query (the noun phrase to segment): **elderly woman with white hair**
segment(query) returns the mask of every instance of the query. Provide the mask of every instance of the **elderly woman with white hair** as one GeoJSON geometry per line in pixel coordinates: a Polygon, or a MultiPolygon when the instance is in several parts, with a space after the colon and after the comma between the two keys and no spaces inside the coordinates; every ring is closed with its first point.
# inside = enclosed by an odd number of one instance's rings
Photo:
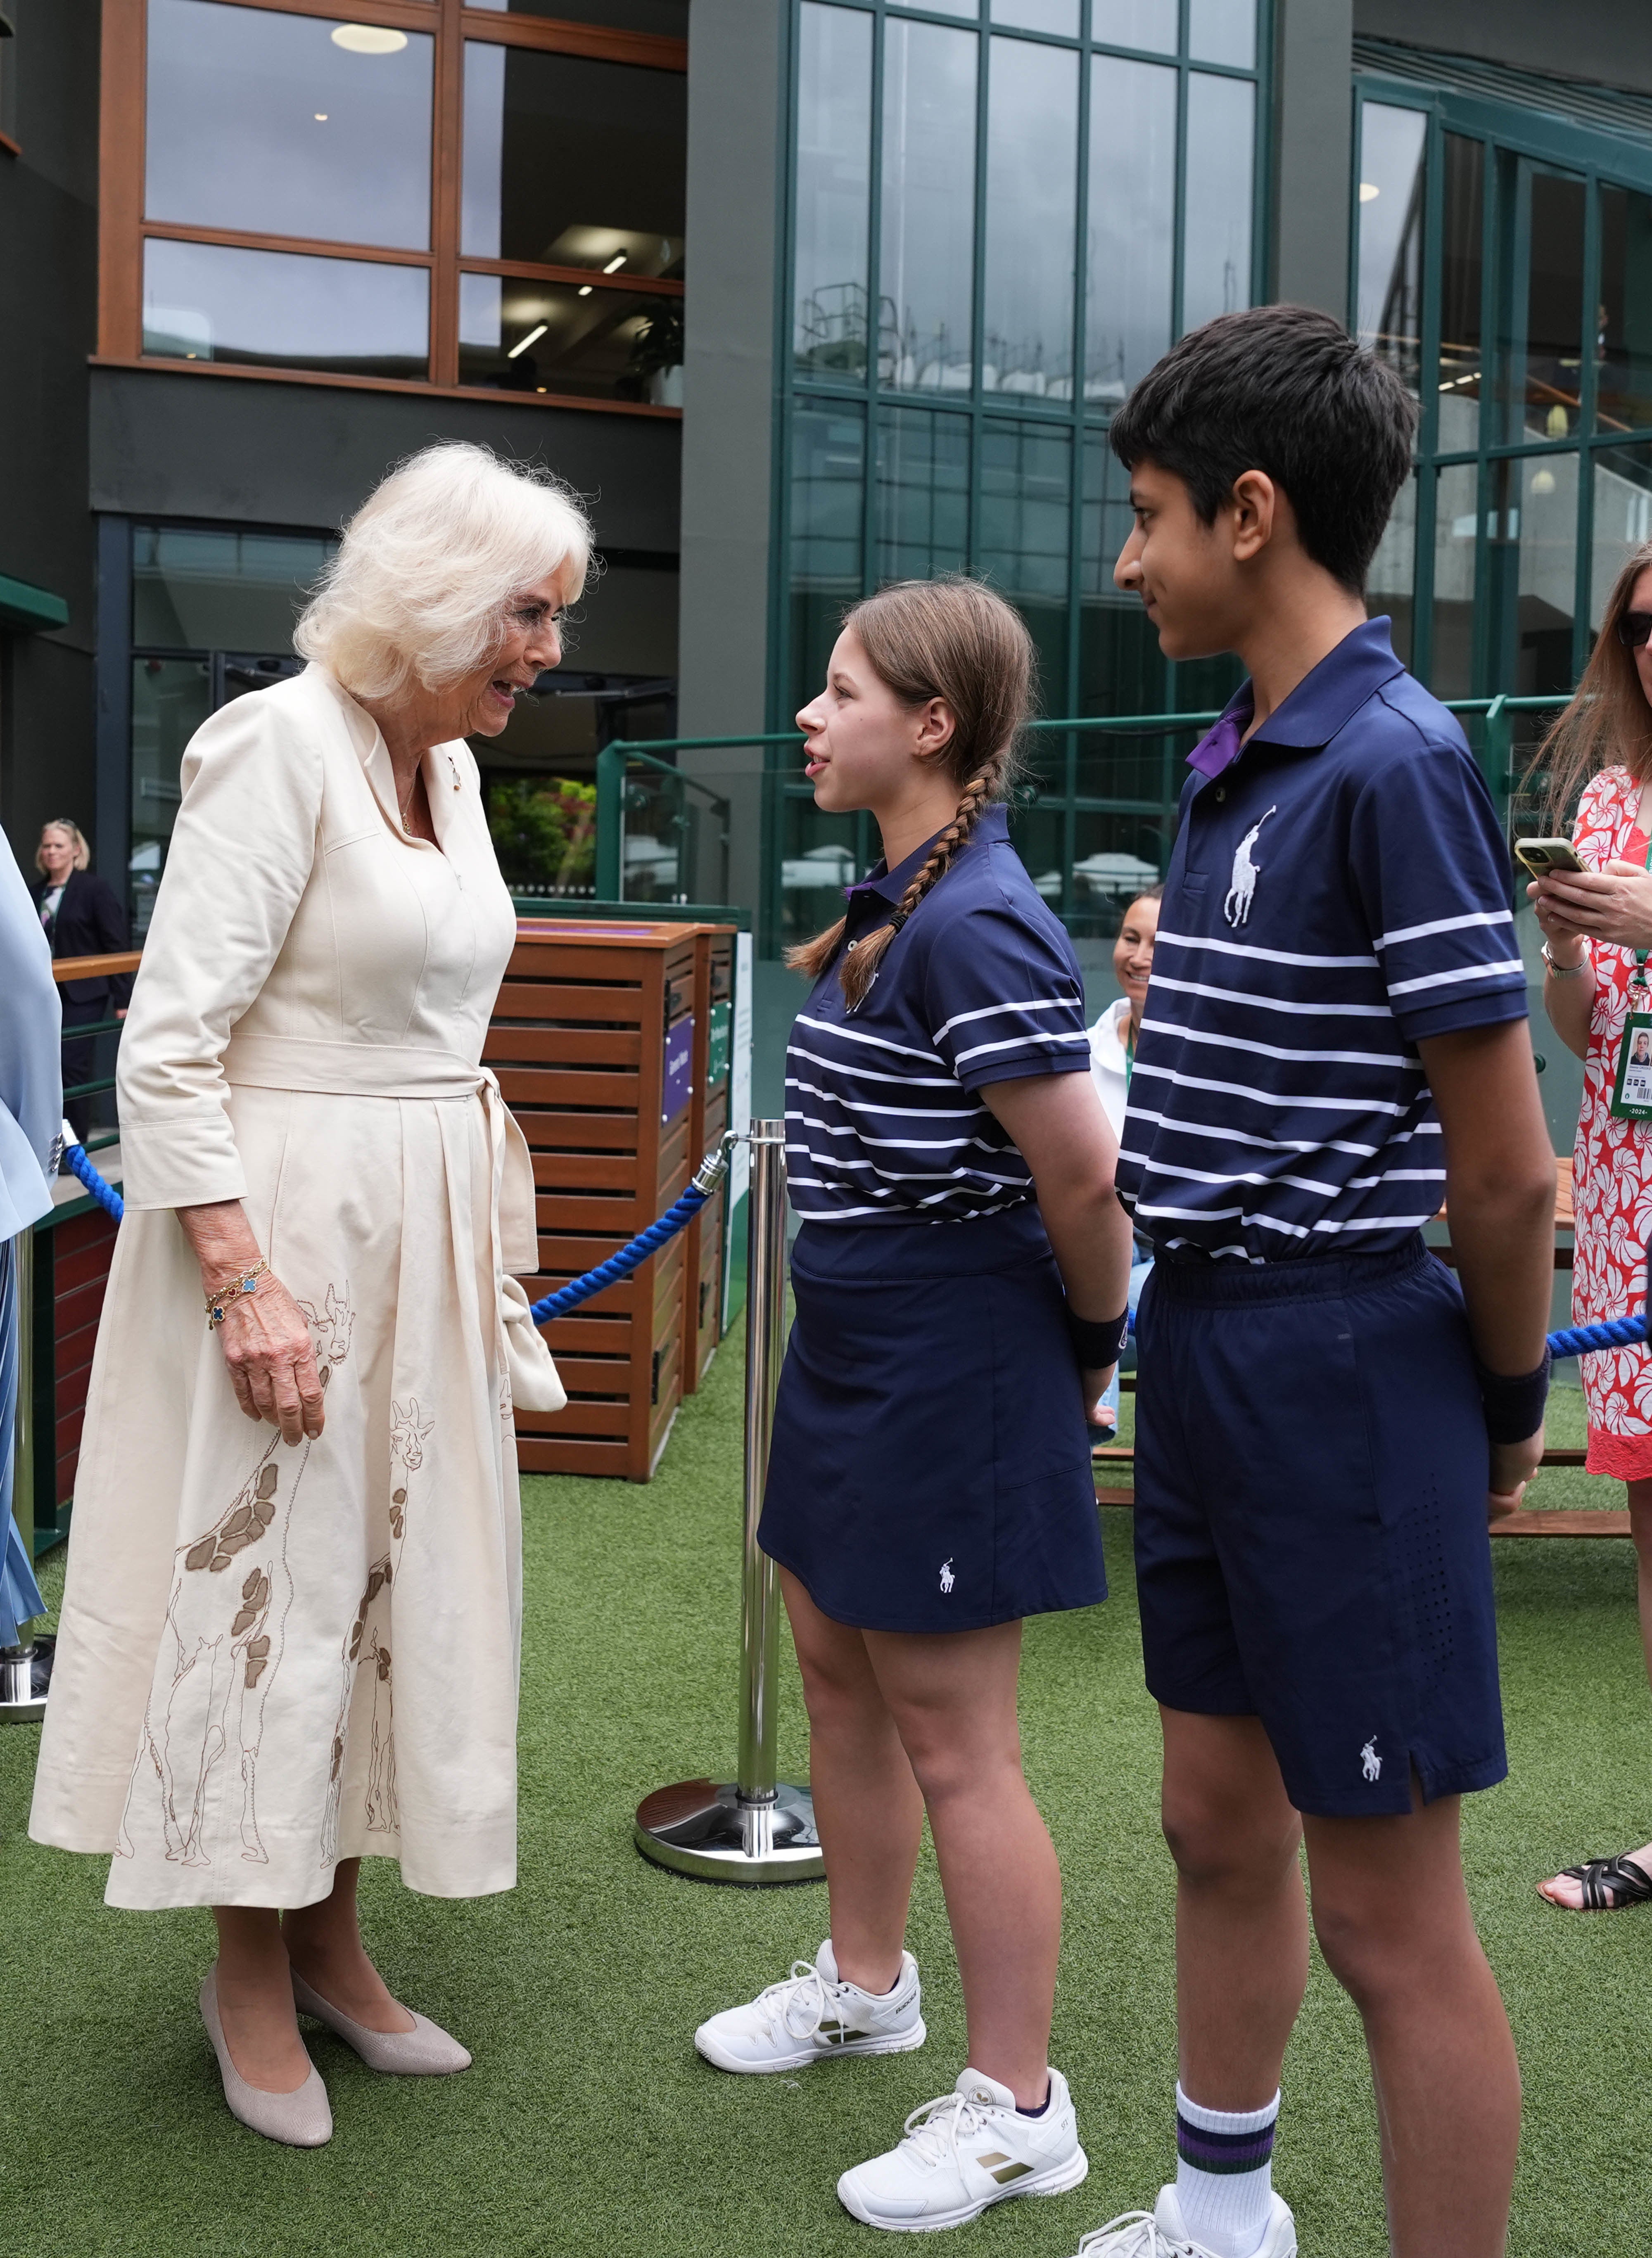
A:
{"type": "Polygon", "coordinates": [[[459,1899],[513,1885],[521,1537],[511,1406],[555,1410],[564,1399],[516,1276],[538,1267],[530,1162],[481,1053],[516,930],[466,736],[502,731],[518,693],[559,658],[559,619],[584,582],[590,529],[562,487],[466,444],[432,446],[386,479],[355,516],[295,636],[307,671],[214,714],[184,754],[180,807],[119,1057],[125,1204],[90,1384],[55,1672],[30,1826],[38,1841],[112,1857],[106,1899],[118,1907],[211,1907],[219,1947],[200,1998],[231,2112],[271,2139],[311,2147],[331,2137],[328,2095],[301,2039],[295,2010],[326,2023],[376,2070],[414,2074],[464,2070],[465,2049],[394,1999],[362,1947],[354,1900],[362,1856],[395,1857],[411,1889],[459,1899]]]}

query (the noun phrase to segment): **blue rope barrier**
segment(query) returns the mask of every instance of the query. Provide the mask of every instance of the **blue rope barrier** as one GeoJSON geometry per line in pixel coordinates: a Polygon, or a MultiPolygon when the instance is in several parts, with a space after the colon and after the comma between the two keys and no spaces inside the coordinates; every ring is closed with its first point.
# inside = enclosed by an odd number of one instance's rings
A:
{"type": "Polygon", "coordinates": [[[1641,1343],[1647,1338],[1647,1318],[1640,1313],[1586,1326],[1560,1330],[1548,1337],[1548,1346],[1554,1359],[1563,1359],[1641,1343]]]}
{"type": "Polygon", "coordinates": [[[82,1145],[76,1141],[66,1141],[62,1156],[64,1163],[96,1203],[117,1223],[124,1217],[124,1200],[121,1194],[108,1183],[95,1167],[82,1145]]]}

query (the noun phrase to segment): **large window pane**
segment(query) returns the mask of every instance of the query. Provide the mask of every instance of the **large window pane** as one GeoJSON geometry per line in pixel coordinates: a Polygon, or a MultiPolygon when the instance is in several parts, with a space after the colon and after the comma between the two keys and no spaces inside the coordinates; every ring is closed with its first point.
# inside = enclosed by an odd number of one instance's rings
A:
{"type": "Polygon", "coordinates": [[[688,29],[688,0],[466,0],[468,6],[504,13],[551,17],[609,29],[637,31],[686,39],[688,29]]]}
{"type": "MultiPolygon", "coordinates": [[[[1085,714],[1146,714],[1165,709],[1168,678],[1157,637],[1138,596],[1118,590],[1113,581],[1114,567],[1134,524],[1129,504],[1129,476],[1101,433],[1089,430],[1085,437],[1081,529],[1079,711],[1085,714]]],[[[1079,740],[1086,756],[1099,756],[1102,749],[1094,737],[1079,740]]],[[[1128,796],[1141,796],[1133,786],[1118,788],[1128,796]]],[[[1114,787],[1095,784],[1090,789],[1114,792],[1114,787]]]]}
{"type": "Polygon", "coordinates": [[[794,707],[821,687],[844,607],[862,593],[862,517],[866,471],[865,420],[861,410],[800,407],[794,419],[791,508],[792,636],[791,642],[792,694],[794,707]]]}
{"type": "Polygon", "coordinates": [[[1523,695],[1570,691],[1573,684],[1571,656],[1576,582],[1576,540],[1578,494],[1577,456],[1567,453],[1502,461],[1497,465],[1501,506],[1492,517],[1488,566],[1502,616],[1491,623],[1497,644],[1492,672],[1497,686],[1523,695]]]}
{"type": "Polygon", "coordinates": [[[255,533],[231,528],[213,530],[139,525],[133,530],[132,640],[140,649],[288,654],[293,627],[299,609],[337,543],[327,537],[255,533]]]}
{"type": "Polygon", "coordinates": [[[1394,650],[1405,664],[1410,664],[1413,649],[1413,611],[1418,483],[1413,475],[1403,484],[1370,568],[1367,589],[1368,608],[1373,616],[1386,614],[1391,619],[1394,650]]]}
{"type": "Polygon", "coordinates": [[[1358,260],[1356,331],[1360,340],[1394,368],[1414,397],[1421,391],[1421,260],[1428,116],[1426,112],[1367,103],[1361,109],[1361,150],[1358,171],[1358,260]]]}
{"type": "Polygon", "coordinates": [[[1256,57],[1256,0],[1189,0],[1189,54],[1193,60],[1227,64],[1247,69],[1254,67],[1256,57]]]}
{"type": "Polygon", "coordinates": [[[1473,659],[1478,513],[1478,472],[1475,464],[1446,466],[1437,473],[1430,686],[1439,698],[1461,698],[1475,695],[1473,659]]]}
{"type": "Polygon", "coordinates": [[[428,374],[428,273],[427,269],[152,238],[145,245],[143,349],[146,354],[229,363],[314,368],[337,373],[424,379],[428,374]]]}
{"type": "Polygon", "coordinates": [[[1193,73],[1188,82],[1182,328],[1192,330],[1211,317],[1250,305],[1255,89],[1253,82],[1193,73]]]}
{"type": "Polygon", "coordinates": [[[1078,55],[1072,50],[1000,38],[992,42],[987,162],[987,194],[982,388],[1065,399],[1072,398],[1078,146],[1078,55]]]}
{"type": "Polygon", "coordinates": [[[603,396],[681,406],[682,300],[656,293],[644,294],[467,273],[460,277],[460,382],[501,389],[603,396]]]}
{"type": "Polygon", "coordinates": [[[879,425],[875,485],[875,579],[879,583],[896,579],[926,578],[963,568],[968,558],[968,477],[970,425],[965,417],[920,408],[886,409],[879,425]]]}
{"type": "Polygon", "coordinates": [[[1485,146],[1478,141],[1448,133],[1443,138],[1444,165],[1438,445],[1442,452],[1467,450],[1478,444],[1483,367],[1482,308],[1485,146]]]}
{"type": "Polygon", "coordinates": [[[148,927],[180,798],[180,765],[186,744],[212,711],[210,667],[207,659],[163,659],[138,657],[132,665],[132,782],[129,902],[134,942],[140,941],[148,927]]]}
{"type": "Polygon", "coordinates": [[[1089,146],[1085,398],[1118,404],[1171,343],[1177,73],[1171,68],[1099,54],[1092,60],[1092,126],[1089,146]]]}
{"type": "Polygon", "coordinates": [[[686,153],[686,78],[676,73],[469,41],[466,47],[462,246],[465,255],[672,276],[681,273],[686,153]]]}
{"type": "Polygon", "coordinates": [[[1591,571],[1590,628],[1598,634],[1613,583],[1631,551],[1652,539],[1652,448],[1644,444],[1612,450],[1594,456],[1594,504],[1591,571]]]}
{"type": "Polygon", "coordinates": [[[870,194],[872,16],[808,0],[801,15],[798,97],[794,350],[799,370],[820,375],[863,375],[867,348],[867,272],[870,194]]]}
{"type": "Polygon", "coordinates": [[[429,248],[432,38],[203,0],[149,0],[145,213],[153,219],[222,229],[421,250],[429,248]]]}
{"type": "Polygon", "coordinates": [[[1175,53],[1178,46],[1178,0],[1092,0],[1092,37],[1098,41],[1161,53],[1175,53]]]}
{"type": "Polygon", "coordinates": [[[1524,351],[1514,355],[1515,394],[1512,402],[1508,437],[1566,437],[1577,430],[1582,363],[1584,188],[1581,179],[1535,169],[1530,177],[1529,262],[1523,296],[1524,351]]]}
{"type": "Polygon", "coordinates": [[[1597,351],[1598,371],[1597,430],[1605,432],[1652,426],[1652,196],[1606,185],[1601,188],[1601,253],[1600,328],[1597,351]]]}
{"type": "Polygon", "coordinates": [[[991,15],[994,25],[1014,26],[1076,39],[1079,29],[1079,0],[992,0],[991,15]]]}
{"type": "Polygon", "coordinates": [[[982,432],[980,472],[980,527],[976,545],[978,564],[985,575],[1023,614],[1039,654],[1041,710],[1056,714],[1067,710],[1068,606],[1072,465],[1071,436],[1064,430],[1032,424],[988,422],[982,432]]]}
{"type": "Polygon", "coordinates": [[[963,31],[891,18],[887,25],[884,71],[879,354],[881,381],[899,388],[968,388],[972,381],[972,345],[977,36],[963,31]]]}

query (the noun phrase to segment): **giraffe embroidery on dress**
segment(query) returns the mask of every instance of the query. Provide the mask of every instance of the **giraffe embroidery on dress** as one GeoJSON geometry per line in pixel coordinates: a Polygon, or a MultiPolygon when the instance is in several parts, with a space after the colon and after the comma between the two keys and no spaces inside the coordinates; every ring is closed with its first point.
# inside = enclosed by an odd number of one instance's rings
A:
{"type": "MultiPolygon", "coordinates": [[[[243,1860],[268,1863],[257,1818],[256,1783],[266,1707],[282,1657],[285,1623],[294,1594],[287,1550],[296,1495],[312,1445],[306,1439],[291,1458],[276,1434],[224,1511],[203,1536],[177,1548],[166,1619],[173,1646],[170,1682],[153,1686],[117,1846],[117,1855],[135,1855],[129,1826],[146,1767],[157,1780],[166,1858],[196,1868],[214,1863],[205,1837],[211,1775],[232,1745],[238,1749],[243,1795],[239,1828],[243,1860]]],[[[346,1286],[342,1296],[330,1285],[324,1340],[318,1344],[318,1375],[324,1389],[347,1349],[353,1321],[346,1286]]]]}
{"type": "Polygon", "coordinates": [[[395,1778],[391,1630],[394,1580],[399,1566],[406,1531],[411,1479],[424,1465],[424,1444],[433,1431],[434,1421],[422,1419],[417,1398],[410,1397],[405,1408],[392,1400],[390,1487],[388,1510],[391,1544],[370,1566],[363,1594],[340,1658],[340,1695],[331,1751],[329,1785],[322,1835],[322,1859],[330,1865],[338,1856],[338,1818],[343,1793],[348,1726],[361,1667],[366,1663],[372,1672],[365,1814],[367,1831],[395,1835],[400,1830],[395,1778]]]}

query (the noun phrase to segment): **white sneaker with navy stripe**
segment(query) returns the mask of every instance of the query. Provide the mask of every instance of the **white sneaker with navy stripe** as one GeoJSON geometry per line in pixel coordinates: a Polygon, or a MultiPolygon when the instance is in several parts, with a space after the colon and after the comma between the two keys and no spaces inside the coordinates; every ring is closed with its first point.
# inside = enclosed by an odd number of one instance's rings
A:
{"type": "Polygon", "coordinates": [[[1050,2069],[1049,2105],[1036,2118],[1018,2112],[1012,2091],[968,2067],[960,2075],[952,2093],[928,2103],[907,2118],[903,2138],[894,2150],[844,2172],[837,2184],[839,2199],[855,2218],[891,2232],[928,2232],[962,2225],[977,2219],[987,2207],[1015,2196],[1059,2194],[1079,2184],[1087,2175],[1087,2158],[1078,2140],[1075,2114],[1065,2079],[1050,2069]]]}
{"type": "Polygon", "coordinates": [[[794,1962],[789,1978],[765,1988],[752,2002],[713,2015],[694,2034],[694,2046],[703,2057],[722,2070],[751,2075],[794,2070],[829,2058],[894,2054],[922,2047],[928,2034],[921,2013],[921,1989],[915,1960],[903,1951],[900,1976],[890,1992],[875,1995],[839,1978],[830,1939],[822,1943],[815,1963],[794,1962]]]}

